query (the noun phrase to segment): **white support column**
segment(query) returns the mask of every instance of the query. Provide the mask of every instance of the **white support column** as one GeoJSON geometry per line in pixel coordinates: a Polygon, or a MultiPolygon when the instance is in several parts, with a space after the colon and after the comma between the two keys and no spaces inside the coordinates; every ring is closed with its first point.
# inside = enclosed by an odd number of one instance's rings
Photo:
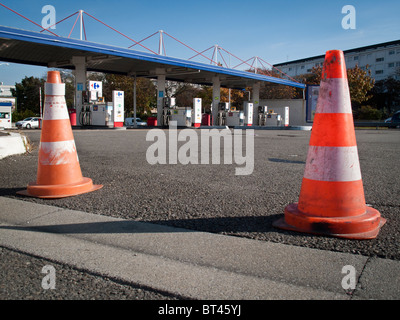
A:
{"type": "Polygon", "coordinates": [[[162,126],[163,116],[163,99],[165,96],[165,82],[166,78],[165,71],[164,69],[156,69],[156,73],[158,77],[157,80],[157,126],[162,126]]]}
{"type": "Polygon", "coordinates": [[[159,30],[159,48],[158,53],[159,55],[163,55],[163,51],[164,51],[164,55],[165,55],[165,51],[163,49],[164,42],[163,39],[163,30],[159,30]]]}
{"type": "Polygon", "coordinates": [[[72,63],[75,67],[75,97],[76,119],[76,125],[79,126],[81,125],[80,120],[81,116],[82,102],[82,91],[86,91],[86,59],[85,57],[77,56],[73,56],[72,59],[72,63]]]}
{"type": "Polygon", "coordinates": [[[83,40],[83,12],[84,12],[83,10],[79,10],[80,22],[80,40],[83,40]]]}
{"type": "Polygon", "coordinates": [[[259,126],[258,119],[258,108],[260,100],[260,82],[258,82],[254,84],[252,88],[253,88],[253,92],[251,101],[253,104],[253,125],[257,126],[258,124],[259,126]]]}
{"type": "Polygon", "coordinates": [[[216,76],[212,78],[213,84],[213,92],[212,111],[212,124],[213,126],[217,125],[218,109],[218,105],[220,101],[220,80],[218,76],[216,76]]]}

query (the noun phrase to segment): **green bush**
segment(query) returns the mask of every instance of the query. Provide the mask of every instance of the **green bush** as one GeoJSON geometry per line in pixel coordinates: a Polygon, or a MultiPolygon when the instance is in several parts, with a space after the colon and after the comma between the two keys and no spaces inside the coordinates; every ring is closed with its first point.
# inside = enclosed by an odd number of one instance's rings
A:
{"type": "Polygon", "coordinates": [[[366,106],[361,106],[358,111],[358,119],[363,120],[381,120],[382,118],[382,112],[379,110],[368,105],[366,106]]]}

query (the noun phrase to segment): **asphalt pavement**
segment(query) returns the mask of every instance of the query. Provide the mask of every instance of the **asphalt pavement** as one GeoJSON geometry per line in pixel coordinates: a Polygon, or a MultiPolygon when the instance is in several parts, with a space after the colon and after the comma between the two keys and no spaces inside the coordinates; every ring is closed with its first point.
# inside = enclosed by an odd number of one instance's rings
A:
{"type": "MultiPolygon", "coordinates": [[[[86,195],[56,200],[47,200],[17,196],[16,192],[25,188],[28,182],[36,180],[37,162],[37,146],[40,140],[40,130],[25,131],[35,148],[28,154],[8,157],[1,160],[0,173],[2,177],[0,188],[2,207],[1,219],[2,255],[18,261],[26,259],[46,259],[71,272],[77,272],[87,285],[82,285],[89,293],[92,281],[120,287],[110,292],[130,292],[114,298],[161,299],[399,299],[399,270],[400,251],[397,239],[400,228],[399,169],[397,158],[400,150],[400,130],[356,130],[360,162],[367,204],[380,211],[387,221],[376,239],[360,241],[324,237],[279,230],[272,227],[272,222],[281,217],[285,206],[298,200],[308,148],[310,131],[269,130],[252,132],[255,147],[253,172],[249,175],[235,176],[235,169],[242,166],[236,162],[225,164],[221,156],[221,164],[168,164],[149,164],[146,154],[154,142],[149,137],[149,129],[119,131],[109,130],[73,130],[83,175],[104,186],[101,190],[86,195]],[[342,284],[344,266],[353,266],[357,273],[356,289],[344,290],[342,284]],[[50,251],[40,249],[39,243],[46,239],[50,251]],[[137,262],[136,267],[129,271],[123,267],[137,262]],[[21,234],[26,235],[25,241],[14,242],[10,239],[21,239],[21,234]],[[73,243],[80,250],[75,250],[65,243],[73,243]],[[37,212],[38,216],[30,217],[29,211],[37,212]],[[99,257],[96,252],[108,252],[99,257]]],[[[12,283],[6,286],[2,283],[2,298],[6,299],[12,283]]],[[[113,295],[95,295],[92,289],[90,297],[110,300],[113,295]]],[[[246,146],[246,131],[242,131],[243,146],[246,146]]],[[[67,291],[61,298],[68,299],[67,291]]],[[[179,141],[178,150],[184,144],[179,141]]],[[[20,297],[29,299],[30,294],[20,297]]]]}

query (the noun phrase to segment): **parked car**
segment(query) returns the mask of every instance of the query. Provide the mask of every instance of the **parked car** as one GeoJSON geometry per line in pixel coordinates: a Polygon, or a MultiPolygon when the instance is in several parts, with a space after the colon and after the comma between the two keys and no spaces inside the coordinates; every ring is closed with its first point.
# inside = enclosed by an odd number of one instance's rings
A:
{"type": "Polygon", "coordinates": [[[18,121],[16,124],[16,125],[19,129],[24,128],[30,129],[33,128],[39,128],[39,118],[35,117],[30,117],[25,119],[21,121],[18,121]]]}
{"type": "Polygon", "coordinates": [[[390,118],[385,120],[385,122],[390,123],[390,128],[395,128],[400,127],[400,111],[398,111],[390,118]]]}
{"type": "MultiPolygon", "coordinates": [[[[125,121],[125,125],[128,126],[134,126],[134,118],[126,118],[125,121]]],[[[136,122],[138,126],[145,126],[148,124],[140,119],[142,118],[136,118],[136,122]]]]}

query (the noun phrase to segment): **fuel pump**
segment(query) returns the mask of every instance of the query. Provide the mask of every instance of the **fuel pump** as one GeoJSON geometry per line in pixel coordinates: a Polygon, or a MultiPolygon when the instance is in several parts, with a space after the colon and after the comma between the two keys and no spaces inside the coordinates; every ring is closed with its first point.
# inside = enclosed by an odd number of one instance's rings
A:
{"type": "Polygon", "coordinates": [[[229,103],[224,103],[222,102],[218,104],[218,115],[217,122],[219,126],[225,126],[226,124],[226,115],[229,110],[229,103]]]}
{"type": "Polygon", "coordinates": [[[243,110],[244,112],[244,125],[247,126],[252,126],[253,124],[253,103],[249,102],[244,102],[243,110]]]}
{"type": "Polygon", "coordinates": [[[259,126],[265,126],[266,124],[266,120],[268,112],[268,107],[266,106],[259,106],[258,109],[258,122],[259,126]]]}
{"type": "MultiPolygon", "coordinates": [[[[98,81],[89,81],[88,90],[82,92],[82,106],[79,119],[77,119],[82,126],[106,126],[109,120],[108,108],[107,103],[104,102],[104,97],[102,97],[102,82],[98,81]]],[[[113,124],[116,122],[114,120],[113,124]]]]}
{"type": "Polygon", "coordinates": [[[280,126],[281,124],[281,115],[276,113],[273,109],[269,109],[268,112],[265,123],[265,126],[280,126]]]}
{"type": "Polygon", "coordinates": [[[174,106],[175,108],[175,98],[163,98],[163,108],[162,125],[164,126],[168,126],[171,119],[171,110],[174,106]]]}
{"type": "Polygon", "coordinates": [[[83,91],[82,94],[82,107],[79,120],[80,124],[84,126],[88,126],[92,124],[91,122],[90,99],[90,91],[83,91]]]}
{"type": "Polygon", "coordinates": [[[167,111],[168,121],[168,122],[172,121],[176,122],[177,126],[182,127],[191,127],[192,125],[192,108],[190,107],[180,107],[176,106],[175,102],[175,98],[167,98],[167,105],[169,106],[167,111]]]}
{"type": "Polygon", "coordinates": [[[185,107],[184,113],[185,121],[185,126],[187,127],[191,127],[192,125],[192,108],[188,107],[185,107]]]}

